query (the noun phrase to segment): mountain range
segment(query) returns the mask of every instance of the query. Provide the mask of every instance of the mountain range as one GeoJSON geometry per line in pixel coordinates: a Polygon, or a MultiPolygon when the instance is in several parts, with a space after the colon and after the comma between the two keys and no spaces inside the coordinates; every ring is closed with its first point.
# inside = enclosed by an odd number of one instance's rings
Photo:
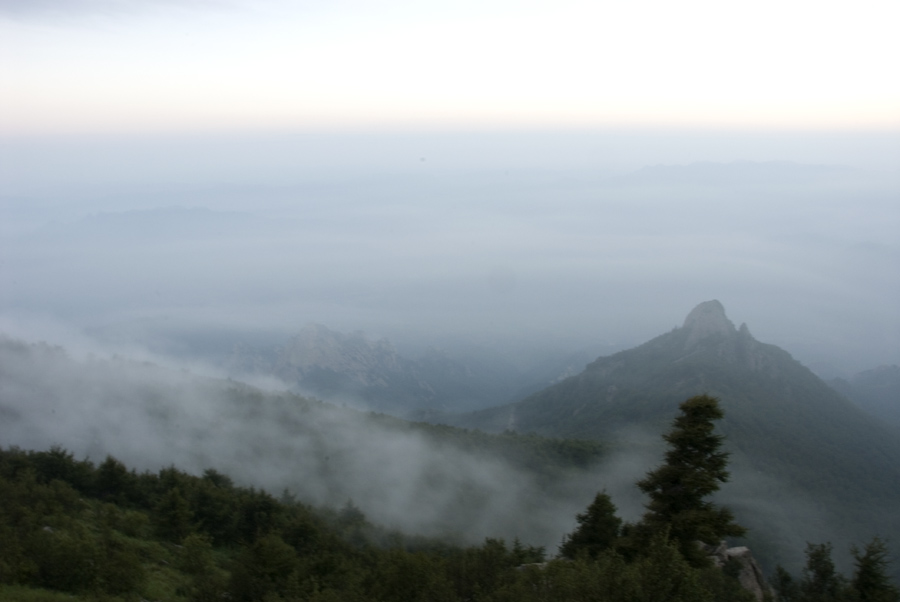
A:
{"type": "Polygon", "coordinates": [[[490,353],[453,354],[431,347],[414,359],[401,355],[388,339],[371,340],[363,332],[341,333],[319,324],[309,324],[281,345],[255,346],[242,343],[233,344],[230,355],[223,361],[223,368],[233,377],[238,379],[254,376],[274,377],[296,392],[365,409],[385,412],[404,417],[429,417],[444,412],[462,412],[489,407],[508,400],[519,399],[581,369],[589,356],[582,352],[540,362],[540,368],[525,370],[490,353]]]}
{"type": "Polygon", "coordinates": [[[900,428],[900,365],[884,365],[873,369],[860,372],[848,379],[838,378],[827,381],[832,387],[843,394],[865,411],[876,418],[900,428]]]}

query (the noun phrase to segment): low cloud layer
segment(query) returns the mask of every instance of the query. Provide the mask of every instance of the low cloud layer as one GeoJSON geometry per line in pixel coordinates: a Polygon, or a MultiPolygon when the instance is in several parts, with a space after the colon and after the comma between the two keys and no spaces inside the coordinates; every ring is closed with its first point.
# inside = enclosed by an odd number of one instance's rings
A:
{"type": "Polygon", "coordinates": [[[5,340],[0,345],[0,443],[42,450],[56,444],[99,463],[109,453],[132,467],[154,471],[171,464],[195,474],[210,467],[230,475],[242,484],[264,487],[276,494],[288,488],[306,502],[339,506],[351,499],[374,522],[413,533],[457,536],[474,543],[487,536],[518,537],[531,543],[554,547],[601,484],[594,481],[597,475],[580,474],[581,479],[556,480],[551,491],[535,475],[516,468],[501,460],[430,440],[419,431],[319,403],[306,404],[291,396],[266,395],[240,384],[202,378],[148,364],[119,359],[72,360],[61,350],[42,345],[28,346],[5,340]]]}

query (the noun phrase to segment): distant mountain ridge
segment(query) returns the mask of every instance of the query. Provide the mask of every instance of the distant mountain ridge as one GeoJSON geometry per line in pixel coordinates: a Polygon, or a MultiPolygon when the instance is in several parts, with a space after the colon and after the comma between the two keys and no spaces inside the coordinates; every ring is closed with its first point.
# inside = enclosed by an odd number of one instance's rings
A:
{"type": "Polygon", "coordinates": [[[414,366],[410,362],[399,357],[394,347],[386,340],[370,341],[360,332],[347,335],[333,331],[320,324],[312,324],[304,328],[284,345],[275,348],[257,349],[241,344],[235,345],[225,367],[231,372],[272,375],[297,388],[328,399],[361,400],[376,407],[402,405],[412,398],[428,403],[434,400],[434,391],[415,374],[414,366]]]}
{"type": "Polygon", "coordinates": [[[223,366],[236,377],[249,374],[277,377],[297,391],[332,401],[350,403],[364,408],[406,416],[431,415],[435,413],[469,411],[498,404],[514,398],[523,390],[537,390],[572,371],[573,365],[553,365],[549,373],[527,374],[511,366],[476,358],[456,358],[432,347],[416,360],[403,357],[388,339],[371,340],[361,332],[346,334],[331,330],[320,324],[309,324],[282,346],[262,348],[236,344],[223,366]]]}
{"type": "Polygon", "coordinates": [[[837,378],[830,380],[829,384],[838,391],[845,395],[867,413],[878,419],[886,421],[900,429],[900,365],[885,365],[858,373],[848,380],[837,378]]]}

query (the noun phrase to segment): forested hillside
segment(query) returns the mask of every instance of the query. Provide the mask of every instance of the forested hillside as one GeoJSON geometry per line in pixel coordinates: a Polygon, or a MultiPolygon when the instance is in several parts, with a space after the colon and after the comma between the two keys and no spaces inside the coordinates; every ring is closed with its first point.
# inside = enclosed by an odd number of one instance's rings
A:
{"type": "Polygon", "coordinates": [[[489,538],[479,546],[463,547],[438,540],[412,537],[374,527],[357,508],[349,504],[338,510],[312,508],[285,493],[280,500],[261,490],[236,487],[227,475],[209,469],[198,478],[172,467],[138,474],[110,456],[98,466],[56,448],[34,453],[11,448],[0,453],[0,599],[53,602],[71,599],[67,593],[89,600],[294,601],[371,600],[405,602],[420,600],[566,600],[578,595],[601,601],[655,602],[663,596],[673,601],[722,600],[749,600],[729,578],[715,568],[694,569],[683,560],[674,546],[661,542],[639,560],[627,564],[622,557],[533,565],[545,560],[545,550],[489,538]]]}
{"type": "MultiPolygon", "coordinates": [[[[651,498],[646,515],[637,523],[623,523],[606,493],[598,493],[593,504],[577,516],[578,528],[566,538],[557,557],[541,548],[487,538],[481,545],[462,546],[446,540],[410,536],[371,524],[357,507],[316,508],[298,501],[303,492],[284,492],[279,500],[263,490],[236,486],[229,476],[208,468],[198,477],[171,466],[155,472],[131,470],[110,455],[98,466],[55,446],[47,451],[0,450],[0,600],[55,602],[73,598],[108,602],[141,601],[358,601],[464,600],[546,602],[587,599],[599,602],[747,602],[771,600],[771,591],[745,548],[697,547],[743,528],[728,521],[728,511],[704,500],[726,478],[727,454],[718,451],[723,437],[714,434],[712,421],[722,416],[715,399],[701,396],[682,403],[682,414],[666,438],[670,446],[663,465],[639,484],[651,498]],[[656,486],[674,479],[684,486],[680,491],[656,486]]],[[[829,544],[809,545],[803,577],[796,579],[779,567],[773,582],[783,601],[820,602],[871,600],[898,602],[900,594],[887,577],[888,562],[882,542],[876,539],[853,551],[857,566],[850,581],[834,570],[829,544]]]]}

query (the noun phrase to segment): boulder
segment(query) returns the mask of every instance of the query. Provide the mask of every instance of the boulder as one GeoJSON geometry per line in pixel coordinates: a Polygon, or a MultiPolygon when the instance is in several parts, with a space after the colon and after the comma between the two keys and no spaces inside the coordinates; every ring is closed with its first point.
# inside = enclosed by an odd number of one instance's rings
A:
{"type": "Polygon", "coordinates": [[[710,546],[702,544],[712,562],[719,568],[723,568],[727,565],[737,565],[737,577],[742,587],[752,593],[757,600],[761,602],[767,597],[773,595],[761,568],[752,555],[748,547],[728,547],[723,540],[718,546],[710,546]]]}

